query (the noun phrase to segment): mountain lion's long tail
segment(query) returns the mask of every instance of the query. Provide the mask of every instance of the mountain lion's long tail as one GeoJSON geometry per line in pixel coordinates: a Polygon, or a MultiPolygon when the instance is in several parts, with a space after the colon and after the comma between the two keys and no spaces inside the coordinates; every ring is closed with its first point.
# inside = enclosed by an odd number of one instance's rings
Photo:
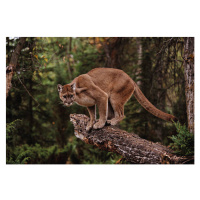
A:
{"type": "Polygon", "coordinates": [[[153,105],[149,102],[149,101],[144,95],[137,85],[135,83],[135,88],[134,93],[133,93],[135,97],[142,106],[149,112],[155,116],[162,119],[167,121],[171,121],[172,123],[172,119],[174,121],[177,121],[177,118],[172,115],[165,113],[158,109],[153,105]]]}

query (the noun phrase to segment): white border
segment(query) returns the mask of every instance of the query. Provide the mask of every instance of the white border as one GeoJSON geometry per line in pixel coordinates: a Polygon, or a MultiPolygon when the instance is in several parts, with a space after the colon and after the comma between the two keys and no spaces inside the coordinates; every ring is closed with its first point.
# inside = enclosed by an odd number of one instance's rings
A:
{"type": "Polygon", "coordinates": [[[198,88],[199,82],[199,42],[199,6],[192,0],[189,2],[184,0],[180,1],[169,0],[165,2],[156,0],[149,1],[145,0],[136,1],[121,1],[117,0],[113,1],[103,0],[98,2],[89,0],[81,1],[76,0],[72,1],[40,1],[36,0],[28,4],[27,1],[22,0],[14,1],[12,0],[5,3],[0,2],[0,18],[1,22],[0,33],[0,65],[1,95],[0,148],[0,167],[1,199],[60,199],[64,198],[73,199],[128,199],[132,198],[137,199],[198,199],[200,196],[198,189],[199,185],[194,181],[200,179],[199,174],[199,136],[198,132],[199,110],[198,102],[199,94],[198,88]],[[196,134],[195,138],[196,146],[196,156],[195,165],[172,165],[168,166],[142,165],[72,165],[7,165],[5,163],[5,67],[5,36],[64,36],[128,36],[132,37],[141,36],[195,36],[195,110],[196,134]]]}

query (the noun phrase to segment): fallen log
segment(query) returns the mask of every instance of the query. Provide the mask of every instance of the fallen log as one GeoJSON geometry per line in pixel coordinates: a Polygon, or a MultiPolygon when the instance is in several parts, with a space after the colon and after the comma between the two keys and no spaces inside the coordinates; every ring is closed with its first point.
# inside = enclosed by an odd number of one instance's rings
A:
{"type": "Polygon", "coordinates": [[[70,114],[70,120],[74,126],[74,132],[75,136],[83,141],[88,144],[94,145],[100,149],[117,153],[123,156],[127,160],[132,163],[139,164],[179,164],[194,163],[194,157],[179,156],[175,154],[172,150],[158,143],[154,143],[150,141],[140,138],[137,134],[129,133],[114,126],[109,125],[101,129],[96,130],[92,129],[91,132],[86,132],[86,127],[89,119],[86,115],[80,114],[70,114]]]}

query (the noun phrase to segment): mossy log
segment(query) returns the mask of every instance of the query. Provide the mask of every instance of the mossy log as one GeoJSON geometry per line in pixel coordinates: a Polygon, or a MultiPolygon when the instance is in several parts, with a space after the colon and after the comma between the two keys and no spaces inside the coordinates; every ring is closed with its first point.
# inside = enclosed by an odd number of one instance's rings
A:
{"type": "Polygon", "coordinates": [[[85,142],[85,143],[97,146],[100,149],[117,153],[121,155],[128,161],[132,163],[139,164],[177,164],[194,163],[194,157],[189,157],[175,155],[172,150],[158,143],[154,143],[150,141],[140,138],[137,134],[129,133],[114,126],[109,125],[101,129],[96,130],[92,129],[90,132],[86,132],[86,127],[89,119],[86,115],[80,114],[70,114],[70,120],[74,126],[74,132],[75,136],[85,142]]]}

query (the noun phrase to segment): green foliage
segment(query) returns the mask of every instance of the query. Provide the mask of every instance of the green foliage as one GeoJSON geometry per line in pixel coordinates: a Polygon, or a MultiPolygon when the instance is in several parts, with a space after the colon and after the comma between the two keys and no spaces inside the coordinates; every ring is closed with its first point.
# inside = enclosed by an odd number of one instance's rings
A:
{"type": "Polygon", "coordinates": [[[8,139],[10,136],[10,134],[13,134],[17,131],[17,127],[18,129],[21,124],[22,120],[18,119],[14,120],[13,122],[9,123],[6,124],[6,131],[8,139]]]}
{"type": "Polygon", "coordinates": [[[114,164],[119,160],[121,156],[110,152],[100,150],[90,145],[86,144],[79,140],[74,136],[70,138],[70,142],[69,142],[62,148],[60,148],[56,145],[51,146],[47,147],[43,147],[39,144],[31,145],[31,146],[26,144],[19,146],[17,146],[13,152],[8,156],[7,157],[7,164],[35,164],[33,163],[42,164],[52,164],[50,163],[59,164],[114,164]]]}
{"type": "Polygon", "coordinates": [[[185,124],[183,125],[180,124],[180,122],[175,123],[174,121],[174,124],[176,128],[178,134],[176,135],[169,136],[169,137],[173,142],[174,143],[170,143],[170,147],[175,151],[175,153],[185,156],[192,155],[194,155],[194,134],[192,133],[190,133],[185,124]]]}
{"type": "MultiPolygon", "coordinates": [[[[30,146],[26,144],[23,144],[25,145],[15,147],[15,150],[11,156],[7,158],[7,164],[32,164],[36,163],[41,164],[45,164],[51,163],[52,160],[59,155],[65,154],[67,153],[62,149],[58,149],[58,147],[56,145],[45,148],[46,147],[42,147],[38,144],[33,145],[35,146],[30,146]]],[[[68,157],[66,155],[64,156],[68,157]]]]}
{"type": "Polygon", "coordinates": [[[17,119],[12,122],[6,124],[6,152],[7,157],[9,157],[13,150],[15,145],[18,143],[20,137],[19,136],[19,130],[21,126],[22,122],[22,120],[18,119],[17,119]]]}

